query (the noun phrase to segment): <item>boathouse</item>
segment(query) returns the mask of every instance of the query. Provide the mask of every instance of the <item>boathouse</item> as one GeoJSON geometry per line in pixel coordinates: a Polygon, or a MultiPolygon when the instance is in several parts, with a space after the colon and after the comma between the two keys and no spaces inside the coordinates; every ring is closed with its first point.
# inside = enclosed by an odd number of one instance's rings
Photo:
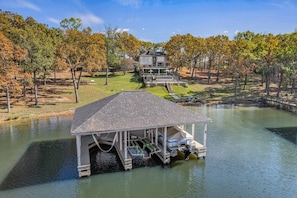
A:
{"type": "Polygon", "coordinates": [[[132,161],[134,156],[148,158],[153,155],[157,155],[164,164],[170,163],[170,156],[177,156],[177,150],[182,151],[189,148],[198,159],[206,156],[206,137],[207,123],[212,120],[177,104],[144,91],[123,91],[121,92],[76,109],[71,128],[71,134],[76,136],[77,158],[77,166],[79,177],[87,176],[91,175],[89,150],[95,146],[104,152],[109,152],[114,146],[125,170],[132,169],[132,161]],[[195,124],[203,125],[203,142],[199,143],[194,139],[195,135],[195,124]],[[192,125],[190,134],[184,130],[185,125],[192,125]],[[110,145],[110,149],[106,150],[102,150],[102,144],[110,145]]]}

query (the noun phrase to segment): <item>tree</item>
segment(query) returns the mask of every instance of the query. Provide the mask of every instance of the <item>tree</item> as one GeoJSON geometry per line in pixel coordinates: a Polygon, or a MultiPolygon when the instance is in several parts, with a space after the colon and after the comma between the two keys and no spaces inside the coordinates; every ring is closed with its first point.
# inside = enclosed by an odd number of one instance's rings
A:
{"type": "Polygon", "coordinates": [[[179,70],[185,63],[184,50],[184,42],[183,35],[181,35],[177,34],[177,35],[171,37],[169,41],[166,43],[165,48],[165,49],[168,54],[168,58],[171,62],[174,67],[175,65],[175,71],[179,70]]]}
{"type": "Polygon", "coordinates": [[[243,73],[242,73],[245,78],[244,81],[244,89],[247,84],[248,76],[248,74],[252,72],[254,69],[257,59],[253,52],[255,51],[256,45],[253,40],[255,36],[255,34],[249,31],[245,31],[247,32],[239,32],[233,39],[238,41],[240,55],[243,59],[243,73]]]}
{"type": "Polygon", "coordinates": [[[208,84],[210,84],[211,74],[211,70],[215,64],[215,62],[218,51],[216,44],[216,38],[213,36],[206,38],[206,59],[208,63],[207,68],[208,66],[208,84]]]}
{"type": "Polygon", "coordinates": [[[105,61],[105,57],[103,52],[105,51],[105,43],[102,34],[92,34],[91,28],[86,28],[79,32],[79,26],[76,24],[81,24],[79,19],[70,18],[72,19],[64,19],[61,23],[62,27],[68,28],[64,30],[64,34],[63,41],[58,45],[57,50],[57,55],[56,64],[61,66],[65,68],[69,68],[71,73],[74,90],[76,101],[77,104],[79,101],[78,93],[78,89],[80,82],[80,77],[83,69],[85,69],[91,73],[100,69],[104,65],[105,61]],[[76,71],[79,71],[80,73],[78,80],[78,82],[76,78],[76,71]]]}
{"type": "Polygon", "coordinates": [[[234,40],[229,43],[230,50],[230,55],[228,61],[229,69],[231,70],[232,74],[235,78],[234,87],[234,97],[237,98],[238,92],[239,79],[243,74],[245,72],[244,69],[244,58],[241,54],[242,46],[243,48],[242,42],[243,44],[242,40],[234,40]]]}
{"type": "Polygon", "coordinates": [[[107,26],[105,29],[105,34],[104,32],[105,38],[106,57],[106,80],[105,85],[108,85],[108,82],[109,68],[117,68],[120,64],[121,60],[120,59],[119,53],[120,41],[119,37],[120,33],[117,28],[112,28],[111,26],[107,26]]]}
{"type": "Polygon", "coordinates": [[[85,50],[87,55],[85,63],[85,68],[90,75],[92,76],[103,68],[106,67],[106,58],[105,54],[106,50],[104,35],[100,33],[96,33],[92,34],[91,33],[87,35],[86,42],[87,44],[85,50]]]}
{"type": "Polygon", "coordinates": [[[274,70],[276,65],[276,59],[277,53],[279,49],[279,41],[277,37],[271,34],[265,35],[267,34],[257,34],[253,39],[256,45],[256,47],[254,51],[256,56],[259,61],[258,61],[257,65],[263,73],[264,74],[266,83],[264,84],[266,85],[265,90],[267,96],[271,95],[270,94],[270,88],[271,76],[275,74],[274,70]]]}
{"type": "MultiPolygon", "coordinates": [[[[0,15],[1,21],[3,22],[0,26],[4,34],[17,45],[26,50],[28,54],[26,60],[22,62],[21,66],[24,74],[30,73],[33,77],[34,88],[35,102],[35,106],[39,105],[38,104],[38,93],[37,80],[38,74],[42,71],[46,71],[53,64],[54,56],[54,50],[52,42],[52,38],[49,36],[49,30],[45,24],[41,24],[36,21],[31,17],[26,18],[25,20],[19,15],[8,12],[1,12],[0,15]]],[[[29,79],[23,78],[24,88],[24,94],[25,96],[26,85],[29,79]]],[[[23,77],[28,76],[27,74],[23,77]]]]}
{"type": "Polygon", "coordinates": [[[195,77],[194,76],[195,71],[197,68],[200,62],[203,62],[203,58],[202,58],[205,54],[205,39],[197,37],[195,37],[190,34],[186,34],[185,36],[184,34],[184,52],[186,63],[188,64],[188,68],[191,69],[191,78],[195,77]]]}
{"type": "Polygon", "coordinates": [[[141,44],[141,42],[132,35],[127,32],[122,32],[119,36],[120,42],[121,64],[121,68],[125,75],[126,68],[126,64],[127,66],[131,60],[135,60],[137,59],[139,54],[140,54],[141,44]],[[130,61],[129,60],[130,58],[130,61]]]}
{"type": "Polygon", "coordinates": [[[26,28],[27,36],[26,41],[23,46],[28,52],[28,58],[26,62],[27,66],[26,72],[27,71],[34,75],[33,76],[34,91],[35,99],[35,106],[38,106],[38,87],[37,76],[40,72],[48,70],[52,66],[54,62],[54,46],[51,37],[47,35],[50,33],[49,29],[44,25],[36,22],[33,18],[29,17],[25,20],[26,24],[26,28]]]}
{"type": "Polygon", "coordinates": [[[19,61],[25,58],[26,53],[24,49],[23,51],[19,46],[14,45],[9,39],[0,32],[0,77],[1,75],[0,82],[0,87],[6,92],[7,104],[7,108],[8,114],[11,110],[10,105],[10,91],[15,90],[20,90],[21,87],[19,82],[18,79],[20,72],[20,68],[18,62],[19,61]]]}
{"type": "Polygon", "coordinates": [[[230,52],[229,51],[229,38],[227,36],[223,35],[219,35],[215,37],[215,45],[217,50],[216,59],[217,72],[216,75],[216,82],[220,81],[219,80],[219,76],[221,67],[224,65],[225,61],[228,56],[230,52]]]}

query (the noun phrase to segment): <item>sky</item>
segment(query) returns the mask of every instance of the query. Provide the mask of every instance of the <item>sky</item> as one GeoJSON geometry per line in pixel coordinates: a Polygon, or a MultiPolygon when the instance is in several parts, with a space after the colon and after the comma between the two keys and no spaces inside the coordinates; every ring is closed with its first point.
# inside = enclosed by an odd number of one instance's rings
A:
{"type": "Polygon", "coordinates": [[[140,40],[154,42],[165,42],[169,41],[171,36],[190,33],[194,36],[206,38],[210,36],[225,35],[232,39],[238,32],[251,31],[255,33],[261,33],[284,34],[294,32],[297,28],[297,0],[0,0],[0,9],[3,11],[8,11],[19,14],[25,18],[32,17],[37,21],[41,23],[46,24],[50,27],[60,27],[60,23],[63,19],[73,17],[82,19],[83,28],[91,27],[94,32],[102,32],[108,27],[117,28],[121,31],[126,31],[130,33],[140,40]]]}

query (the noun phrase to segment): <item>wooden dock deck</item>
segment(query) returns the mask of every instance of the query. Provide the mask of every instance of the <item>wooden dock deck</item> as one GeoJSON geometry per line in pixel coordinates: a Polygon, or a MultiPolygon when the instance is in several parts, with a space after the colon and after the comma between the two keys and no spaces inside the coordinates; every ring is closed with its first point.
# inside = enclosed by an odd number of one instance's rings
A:
{"type": "Polygon", "coordinates": [[[279,99],[273,98],[264,98],[264,103],[266,104],[277,108],[280,109],[292,112],[293,113],[297,114],[297,101],[291,101],[279,99]]]}

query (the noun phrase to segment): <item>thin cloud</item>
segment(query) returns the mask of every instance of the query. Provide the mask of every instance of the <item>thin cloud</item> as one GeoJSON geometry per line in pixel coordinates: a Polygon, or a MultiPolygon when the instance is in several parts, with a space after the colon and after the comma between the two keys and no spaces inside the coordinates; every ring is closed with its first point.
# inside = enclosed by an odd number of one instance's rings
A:
{"type": "Polygon", "coordinates": [[[79,17],[82,21],[83,25],[87,25],[87,26],[91,25],[102,24],[104,23],[103,19],[102,19],[99,17],[98,17],[91,13],[86,13],[88,14],[78,14],[78,19],[79,17]]]}
{"type": "Polygon", "coordinates": [[[128,32],[131,31],[127,28],[117,28],[116,32],[119,33],[128,32]]]}
{"type": "Polygon", "coordinates": [[[293,3],[289,0],[285,1],[277,1],[269,3],[269,5],[282,9],[289,8],[293,8],[295,7],[293,3]]]}
{"type": "Polygon", "coordinates": [[[60,24],[60,20],[54,18],[48,17],[48,20],[52,22],[52,23],[59,24],[60,24]]]}
{"type": "Polygon", "coordinates": [[[22,7],[28,8],[32,10],[40,12],[42,10],[40,8],[32,3],[25,1],[17,1],[17,4],[22,7]]]}

